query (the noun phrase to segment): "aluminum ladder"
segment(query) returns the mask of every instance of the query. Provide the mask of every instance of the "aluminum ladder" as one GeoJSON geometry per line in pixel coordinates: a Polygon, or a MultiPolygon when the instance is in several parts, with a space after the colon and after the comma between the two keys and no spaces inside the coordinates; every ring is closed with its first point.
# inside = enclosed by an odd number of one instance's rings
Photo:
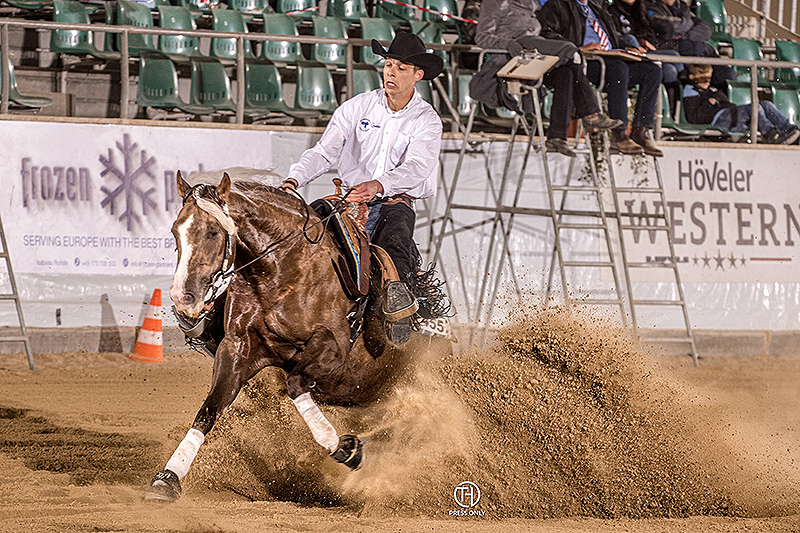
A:
{"type": "Polygon", "coordinates": [[[34,370],[34,363],[29,336],[26,329],[14,274],[13,271],[2,220],[0,218],[0,245],[2,245],[2,251],[0,251],[0,257],[4,260],[9,279],[11,292],[7,293],[0,293],[0,301],[11,301],[14,303],[18,322],[19,334],[15,335],[0,335],[0,342],[20,342],[24,343],[29,369],[34,370]]]}

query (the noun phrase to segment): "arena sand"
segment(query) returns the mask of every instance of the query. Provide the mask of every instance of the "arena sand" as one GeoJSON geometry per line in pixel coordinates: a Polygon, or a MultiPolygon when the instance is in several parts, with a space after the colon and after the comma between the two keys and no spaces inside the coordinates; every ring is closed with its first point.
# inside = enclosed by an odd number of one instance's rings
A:
{"type": "Polygon", "coordinates": [[[287,397],[280,372],[266,370],[250,383],[210,434],[184,484],[184,496],[176,505],[154,507],[141,502],[142,489],[184,435],[210,383],[210,362],[190,354],[171,358],[163,365],[139,365],[118,354],[65,354],[38,357],[41,369],[29,374],[19,360],[4,355],[0,368],[2,395],[0,415],[0,531],[248,531],[257,530],[532,531],[800,531],[800,453],[797,446],[800,423],[798,359],[704,359],[699,370],[691,368],[691,359],[655,356],[619,330],[593,318],[575,319],[559,312],[517,316],[490,344],[466,348],[452,356],[441,344],[418,350],[420,358],[378,402],[366,407],[324,407],[325,412],[341,433],[355,433],[367,440],[365,466],[354,473],[332,462],[314,442],[287,397]],[[481,488],[480,517],[454,517],[453,489],[462,481],[472,481],[481,488]]]}

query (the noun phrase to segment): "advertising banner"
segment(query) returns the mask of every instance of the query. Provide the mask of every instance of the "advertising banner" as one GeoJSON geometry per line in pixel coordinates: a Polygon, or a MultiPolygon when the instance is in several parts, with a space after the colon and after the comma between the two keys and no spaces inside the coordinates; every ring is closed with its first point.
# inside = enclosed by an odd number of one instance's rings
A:
{"type": "Polygon", "coordinates": [[[5,196],[2,201],[2,214],[9,247],[17,272],[38,274],[143,275],[172,275],[176,260],[175,243],[169,229],[182,202],[176,187],[176,171],[180,169],[186,177],[193,172],[239,166],[267,168],[271,165],[271,147],[269,133],[237,130],[78,124],[9,122],[3,122],[2,159],[4,163],[5,196]]]}

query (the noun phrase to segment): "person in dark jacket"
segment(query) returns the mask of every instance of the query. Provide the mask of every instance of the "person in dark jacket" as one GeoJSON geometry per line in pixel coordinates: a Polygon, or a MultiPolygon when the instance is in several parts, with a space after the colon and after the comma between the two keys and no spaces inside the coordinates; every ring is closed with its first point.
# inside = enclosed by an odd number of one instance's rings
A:
{"type": "MultiPolygon", "coordinates": [[[[547,148],[571,157],[576,155],[567,143],[567,128],[572,116],[573,103],[578,118],[582,118],[585,127],[590,131],[615,128],[621,125],[620,120],[613,120],[601,113],[590,84],[585,75],[581,63],[576,63],[572,59],[578,48],[569,45],[570,50],[561,54],[569,56],[569,60],[563,61],[545,74],[543,83],[554,90],[550,123],[547,132],[547,148]]],[[[475,39],[477,45],[485,49],[497,49],[508,50],[510,55],[517,55],[525,49],[541,48],[542,40],[539,36],[541,26],[534,15],[539,6],[535,0],[483,0],[475,39]]]]}
{"type": "MultiPolygon", "coordinates": [[[[729,101],[723,93],[710,85],[712,70],[709,65],[695,65],[688,66],[690,84],[685,86],[683,103],[685,116],[688,122],[696,124],[709,124],[734,132],[741,132],[750,128],[751,105],[737,106],[729,101]]],[[[800,130],[781,114],[775,105],[767,100],[759,102],[757,127],[765,142],[773,144],[792,144],[800,138],[800,130]]]]}
{"type": "MultiPolygon", "coordinates": [[[[655,46],[661,50],[676,50],[681,56],[708,57],[718,57],[716,50],[706,42],[712,36],[712,30],[708,22],[698,17],[693,13],[688,5],[681,0],[647,0],[646,7],[651,26],[655,32],[655,46]]],[[[736,74],[732,67],[723,65],[713,66],[712,85],[724,89],[727,80],[736,79],[736,74]]]]}
{"type": "MultiPolygon", "coordinates": [[[[621,127],[611,130],[611,145],[624,154],[639,154],[645,151],[648,155],[662,156],[663,152],[650,140],[649,131],[653,125],[658,94],[662,78],[661,65],[648,61],[626,61],[614,58],[605,58],[605,89],[607,93],[609,117],[623,121],[621,127]],[[627,133],[628,119],[628,88],[639,85],[630,138],[627,133]]],[[[537,17],[542,26],[541,35],[546,38],[566,40],[576,45],[583,51],[619,49],[625,46],[613,18],[600,0],[550,0],[538,11],[537,17]]],[[[587,66],[587,77],[595,84],[600,82],[601,66],[598,61],[590,60],[587,66]]]]}

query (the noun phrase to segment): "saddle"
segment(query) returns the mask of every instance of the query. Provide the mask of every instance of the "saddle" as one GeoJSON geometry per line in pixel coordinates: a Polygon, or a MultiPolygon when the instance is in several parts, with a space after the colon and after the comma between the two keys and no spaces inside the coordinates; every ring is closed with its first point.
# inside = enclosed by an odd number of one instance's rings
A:
{"type": "Polygon", "coordinates": [[[369,294],[371,265],[374,260],[379,267],[381,274],[381,288],[386,287],[389,282],[399,280],[399,276],[391,258],[384,249],[369,242],[365,227],[368,209],[364,204],[354,204],[343,213],[334,210],[334,204],[341,200],[339,180],[334,180],[337,186],[337,193],[314,201],[310,205],[322,219],[330,216],[328,226],[332,232],[339,247],[339,255],[331,259],[347,297],[357,302],[369,294]]]}

